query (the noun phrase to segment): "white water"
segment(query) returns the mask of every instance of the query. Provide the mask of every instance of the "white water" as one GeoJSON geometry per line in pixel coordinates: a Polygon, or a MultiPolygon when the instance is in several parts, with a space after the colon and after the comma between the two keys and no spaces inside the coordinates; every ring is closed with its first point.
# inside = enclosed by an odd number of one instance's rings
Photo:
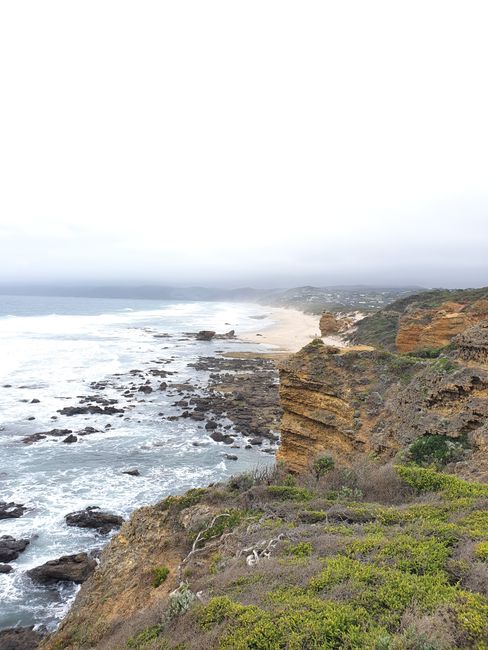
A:
{"type": "MultiPolygon", "coordinates": [[[[254,346],[230,341],[200,342],[180,339],[182,333],[206,329],[243,332],[256,328],[256,321],[250,316],[266,314],[266,309],[255,305],[222,303],[175,303],[94,299],[0,298],[0,336],[0,500],[26,504],[28,512],[19,519],[0,520],[0,535],[31,538],[31,544],[12,565],[15,570],[10,574],[0,574],[0,629],[17,625],[44,625],[53,630],[76,594],[76,586],[46,588],[34,585],[24,571],[59,556],[101,547],[108,539],[90,531],[65,526],[64,515],[92,504],[127,517],[134,508],[158,501],[167,495],[218,480],[250,467],[271,462],[271,456],[243,448],[236,450],[238,462],[223,459],[224,446],[209,439],[202,423],[189,420],[168,421],[160,416],[180,413],[171,405],[179,396],[158,390],[129,404],[120,394],[132,379],[126,375],[130,370],[156,367],[175,372],[166,382],[204,384],[207,375],[187,367],[189,363],[220,350],[250,350],[254,346]],[[118,406],[133,405],[122,417],[102,415],[59,416],[57,409],[78,404],[76,397],[95,394],[119,400],[118,406]],[[77,430],[92,425],[103,432],[81,438],[77,444],[62,444],[62,438],[48,438],[29,446],[22,443],[23,436],[57,427],[77,430]],[[88,383],[112,378],[118,372],[118,386],[101,391],[90,388],[88,383]],[[125,476],[124,470],[138,467],[141,477],[125,476]],[[172,338],[155,338],[154,333],[169,333],[172,338]],[[160,360],[171,360],[168,365],[154,365],[160,360]],[[205,446],[193,446],[193,441],[205,442],[205,446]]],[[[260,327],[271,323],[261,319],[260,327]]]]}

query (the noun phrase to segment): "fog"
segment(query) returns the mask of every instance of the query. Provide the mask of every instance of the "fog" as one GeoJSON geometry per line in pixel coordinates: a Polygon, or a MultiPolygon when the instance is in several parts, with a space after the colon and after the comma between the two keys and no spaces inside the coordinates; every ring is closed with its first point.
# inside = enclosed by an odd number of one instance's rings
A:
{"type": "Polygon", "coordinates": [[[488,285],[488,89],[485,82],[488,45],[485,32],[488,9],[485,2],[418,1],[409,2],[247,1],[132,2],[104,0],[26,2],[0,4],[0,280],[7,283],[180,284],[271,287],[304,284],[365,284],[463,287],[488,285]]]}

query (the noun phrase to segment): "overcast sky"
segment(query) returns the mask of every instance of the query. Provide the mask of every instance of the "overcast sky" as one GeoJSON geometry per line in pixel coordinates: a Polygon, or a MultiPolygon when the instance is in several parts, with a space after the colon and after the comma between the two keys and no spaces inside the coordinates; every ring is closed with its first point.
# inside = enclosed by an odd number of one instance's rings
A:
{"type": "Polygon", "coordinates": [[[234,0],[128,1],[120,0],[27,0],[0,3],[0,281],[270,285],[362,283],[468,286],[488,285],[488,5],[485,0],[439,1],[234,0]]]}

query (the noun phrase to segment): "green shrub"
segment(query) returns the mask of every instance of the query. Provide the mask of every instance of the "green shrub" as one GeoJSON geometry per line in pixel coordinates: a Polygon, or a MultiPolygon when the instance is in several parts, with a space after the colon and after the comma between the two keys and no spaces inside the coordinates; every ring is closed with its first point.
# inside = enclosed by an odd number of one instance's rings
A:
{"type": "Polygon", "coordinates": [[[409,458],[415,463],[421,465],[429,465],[434,464],[440,467],[458,458],[463,449],[467,447],[467,436],[454,440],[450,437],[438,435],[427,435],[419,438],[409,446],[407,454],[409,458]]]}
{"type": "Polygon", "coordinates": [[[432,364],[432,369],[436,372],[440,374],[446,374],[452,372],[456,370],[457,366],[452,360],[446,357],[438,357],[432,364]]]}
{"type": "Polygon", "coordinates": [[[321,456],[314,461],[312,467],[313,472],[317,480],[318,480],[328,472],[335,468],[335,463],[332,457],[328,456],[321,456]]]}
{"type": "Polygon", "coordinates": [[[285,551],[287,555],[292,556],[296,558],[303,558],[308,557],[312,555],[313,547],[311,543],[305,542],[299,542],[299,543],[288,546],[285,551]]]}
{"type": "Polygon", "coordinates": [[[421,575],[431,573],[435,573],[443,569],[450,554],[447,544],[434,538],[418,539],[411,535],[403,534],[394,537],[383,546],[378,553],[376,560],[394,560],[395,566],[402,570],[421,575]]]}
{"type": "Polygon", "coordinates": [[[400,477],[417,492],[441,492],[450,497],[477,496],[488,496],[488,484],[484,484],[466,481],[451,475],[441,473],[431,468],[424,468],[412,465],[413,466],[396,466],[395,469],[400,477]]]}
{"type": "Polygon", "coordinates": [[[160,586],[161,584],[165,582],[170,572],[169,568],[163,566],[154,568],[153,573],[152,586],[156,588],[160,586]]]}
{"type": "Polygon", "coordinates": [[[149,627],[138,634],[128,639],[127,644],[127,648],[132,648],[138,650],[143,648],[158,638],[164,626],[160,625],[154,625],[156,626],[149,627]]]}
{"type": "Polygon", "coordinates": [[[305,488],[296,487],[288,486],[269,486],[267,490],[269,494],[276,498],[284,500],[303,501],[311,500],[314,496],[312,492],[305,488]]]}
{"type": "Polygon", "coordinates": [[[481,542],[476,545],[475,550],[475,554],[477,558],[483,561],[488,561],[488,541],[484,541],[486,542],[481,542]]]}
{"type": "Polygon", "coordinates": [[[190,490],[183,495],[179,496],[168,496],[159,506],[164,510],[174,510],[178,512],[193,505],[198,504],[202,498],[207,493],[207,489],[203,488],[195,488],[190,490]]]}

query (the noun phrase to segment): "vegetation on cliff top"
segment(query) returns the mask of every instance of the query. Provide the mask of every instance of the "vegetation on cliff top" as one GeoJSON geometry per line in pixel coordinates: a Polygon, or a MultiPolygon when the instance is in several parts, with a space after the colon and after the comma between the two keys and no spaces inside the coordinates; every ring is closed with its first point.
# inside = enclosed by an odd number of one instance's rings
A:
{"type": "MultiPolygon", "coordinates": [[[[413,465],[395,467],[367,465],[351,470],[338,469],[324,462],[324,470],[293,478],[281,468],[252,475],[235,476],[231,481],[166,501],[155,507],[166,510],[177,543],[181,543],[182,560],[179,570],[168,575],[169,589],[179,588],[126,624],[127,633],[124,643],[104,640],[104,648],[137,648],[145,650],[269,650],[290,649],[443,650],[461,648],[481,650],[488,647],[488,520],[487,516],[488,486],[413,465]],[[185,533],[181,527],[182,517],[199,523],[185,533]]],[[[83,640],[52,647],[88,649],[100,642],[95,628],[86,627],[83,640]]],[[[69,629],[64,629],[65,639],[69,638],[69,629]]]]}

